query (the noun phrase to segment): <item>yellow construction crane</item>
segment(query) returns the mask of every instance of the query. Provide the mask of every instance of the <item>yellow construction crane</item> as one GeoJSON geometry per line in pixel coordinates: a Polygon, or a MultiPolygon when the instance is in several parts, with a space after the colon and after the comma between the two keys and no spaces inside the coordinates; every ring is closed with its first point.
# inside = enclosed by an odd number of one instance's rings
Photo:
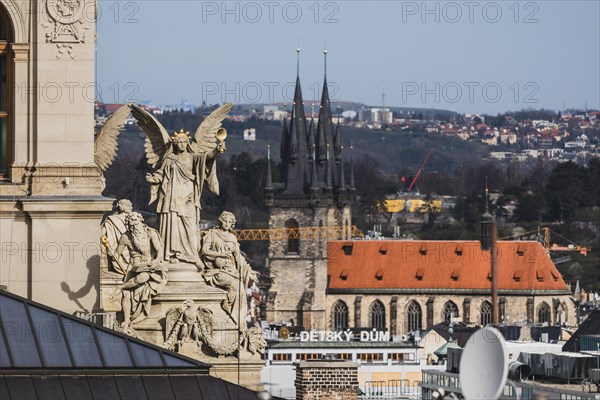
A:
{"type": "MultiPolygon", "coordinates": [[[[564,237],[553,231],[549,227],[545,227],[540,229],[544,231],[544,240],[543,244],[544,248],[548,251],[576,251],[585,256],[587,256],[587,252],[591,251],[591,248],[584,246],[578,245],[569,240],[564,237]],[[561,238],[569,243],[567,246],[561,246],[555,243],[551,244],[551,233],[561,238]]],[[[541,230],[538,228],[538,232],[541,230]]]]}
{"type": "Polygon", "coordinates": [[[542,244],[546,252],[578,252],[586,257],[589,250],[590,252],[592,248],[576,244],[563,236],[553,231],[548,227],[538,227],[537,231],[529,231],[518,235],[506,237],[500,240],[510,239],[515,237],[519,237],[535,233],[540,237],[543,230],[543,240],[542,244]],[[551,243],[551,233],[569,243],[567,246],[558,245],[557,243],[551,243]]]}
{"type": "Polygon", "coordinates": [[[331,239],[329,240],[343,239],[349,237],[364,237],[363,233],[355,226],[325,226],[323,227],[287,228],[259,229],[247,229],[235,230],[234,233],[239,241],[260,240],[277,240],[300,239],[331,239]]]}

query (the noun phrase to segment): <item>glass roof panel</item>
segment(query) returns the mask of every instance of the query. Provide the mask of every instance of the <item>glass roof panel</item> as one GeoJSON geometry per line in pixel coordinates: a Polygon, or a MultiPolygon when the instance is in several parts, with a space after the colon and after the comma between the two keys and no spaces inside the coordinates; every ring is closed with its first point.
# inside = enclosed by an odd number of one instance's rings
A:
{"type": "MultiPolygon", "coordinates": [[[[168,376],[150,375],[152,376],[144,376],[142,377],[146,392],[149,400],[166,400],[175,399],[179,400],[180,399],[173,394],[174,386],[171,390],[171,384],[168,376]]],[[[193,400],[202,400],[201,398],[197,397],[193,400]]]]}
{"type": "Polygon", "coordinates": [[[130,376],[115,376],[115,381],[119,390],[120,394],[123,399],[132,400],[147,400],[147,396],[143,384],[141,377],[138,375],[134,375],[130,376]]]}
{"type": "Polygon", "coordinates": [[[64,400],[65,398],[62,387],[61,382],[58,376],[32,376],[35,387],[36,392],[39,400],[64,400]]]}
{"type": "Polygon", "coordinates": [[[60,378],[65,396],[68,400],[73,400],[92,399],[92,395],[89,388],[87,381],[87,377],[83,376],[61,376],[60,378]]]}
{"type": "Polygon", "coordinates": [[[29,308],[32,320],[36,330],[36,335],[41,351],[46,367],[71,367],[73,366],[69,355],[62,331],[58,316],[55,314],[39,308],[30,306],[29,308]]]}
{"type": "Polygon", "coordinates": [[[160,355],[158,351],[147,346],[142,345],[138,343],[133,342],[129,342],[130,347],[132,351],[135,361],[136,365],[142,367],[163,367],[163,364],[160,355]]]}
{"type": "Polygon", "coordinates": [[[166,364],[169,367],[198,367],[198,365],[188,361],[184,359],[174,357],[170,355],[165,352],[163,352],[163,356],[166,364]]]}
{"type": "Polygon", "coordinates": [[[90,389],[92,392],[94,399],[111,400],[121,400],[121,397],[119,393],[113,376],[95,376],[89,375],[87,377],[90,389]]]}
{"type": "Polygon", "coordinates": [[[248,389],[241,386],[238,386],[232,383],[225,381],[225,385],[229,394],[229,398],[237,400],[256,400],[256,394],[248,389]]]}
{"type": "Polygon", "coordinates": [[[197,380],[202,393],[203,399],[231,399],[226,389],[223,381],[209,376],[197,376],[197,380]]]}
{"type": "Polygon", "coordinates": [[[10,393],[9,399],[37,399],[37,394],[36,394],[32,380],[30,376],[17,376],[6,379],[9,394],[10,393]]]}
{"type": "Polygon", "coordinates": [[[75,363],[77,367],[103,367],[99,353],[92,330],[89,326],[83,323],[80,323],[70,318],[61,317],[67,337],[67,342],[71,349],[75,363]]]}
{"type": "Polygon", "coordinates": [[[170,380],[177,400],[204,400],[202,395],[197,381],[189,376],[181,376],[171,375],[170,380]]]}
{"type": "Polygon", "coordinates": [[[6,381],[4,377],[2,376],[0,376],[0,399],[10,399],[6,381]]]}
{"type": "Polygon", "coordinates": [[[1,330],[0,331],[0,367],[11,367],[11,364],[10,359],[8,355],[6,344],[1,330]]]}
{"type": "Polygon", "coordinates": [[[111,334],[105,331],[97,330],[98,341],[103,354],[106,366],[115,367],[132,367],[133,363],[125,339],[119,336],[111,334]]]}
{"type": "Polygon", "coordinates": [[[6,335],[6,341],[13,357],[14,367],[41,367],[41,361],[34,341],[33,334],[26,312],[24,303],[6,296],[0,296],[0,315],[6,335]]]}

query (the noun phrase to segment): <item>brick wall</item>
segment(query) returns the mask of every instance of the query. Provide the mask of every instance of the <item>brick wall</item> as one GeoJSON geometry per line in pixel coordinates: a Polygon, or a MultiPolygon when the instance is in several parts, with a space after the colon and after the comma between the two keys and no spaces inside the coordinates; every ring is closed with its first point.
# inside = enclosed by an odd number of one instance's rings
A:
{"type": "Polygon", "coordinates": [[[296,390],[296,400],[353,400],[357,399],[358,380],[358,364],[349,361],[333,360],[316,360],[312,361],[299,361],[295,363],[296,369],[296,378],[295,382],[296,390]]]}

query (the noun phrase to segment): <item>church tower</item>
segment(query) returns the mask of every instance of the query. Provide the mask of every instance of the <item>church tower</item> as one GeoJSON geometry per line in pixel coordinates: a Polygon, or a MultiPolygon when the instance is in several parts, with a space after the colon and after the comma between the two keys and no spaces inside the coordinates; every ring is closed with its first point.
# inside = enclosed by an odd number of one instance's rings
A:
{"type": "Polygon", "coordinates": [[[351,230],[351,207],[355,198],[354,177],[345,175],[343,143],[339,123],[334,127],[327,84],[326,69],[327,50],[324,51],[325,63],[325,74],[321,101],[316,129],[311,111],[311,122],[307,123],[299,75],[299,49],[297,49],[298,60],[296,86],[290,119],[284,120],[281,141],[281,182],[272,182],[269,164],[265,197],[265,201],[270,210],[269,229],[289,229],[287,240],[272,240],[269,244],[268,269],[271,282],[266,309],[268,322],[293,321],[296,325],[309,329],[328,329],[325,306],[325,294],[327,282],[327,243],[329,239],[349,239],[351,230]],[[302,228],[322,228],[326,227],[342,227],[342,237],[329,237],[315,229],[305,234],[302,228]]]}

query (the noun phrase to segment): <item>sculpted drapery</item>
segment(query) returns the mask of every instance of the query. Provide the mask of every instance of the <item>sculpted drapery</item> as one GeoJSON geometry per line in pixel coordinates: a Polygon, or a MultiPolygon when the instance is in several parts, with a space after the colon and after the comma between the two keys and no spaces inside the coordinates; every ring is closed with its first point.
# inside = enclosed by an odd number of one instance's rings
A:
{"type": "Polygon", "coordinates": [[[160,235],[164,250],[163,257],[172,263],[185,262],[200,266],[199,251],[199,238],[198,233],[201,207],[200,202],[204,183],[214,194],[219,194],[219,190],[214,157],[225,150],[224,142],[217,143],[216,134],[223,120],[232,107],[231,103],[226,103],[217,109],[204,119],[191,139],[183,130],[170,137],[164,127],[149,113],[143,109],[134,105],[130,105],[131,111],[141,128],[147,135],[145,146],[148,163],[157,168],[155,172],[146,176],[146,180],[152,184],[150,204],[156,201],[160,235]]]}
{"type": "Polygon", "coordinates": [[[152,182],[151,203],[157,200],[157,214],[159,219],[160,233],[164,249],[164,259],[168,260],[175,259],[191,263],[198,264],[199,260],[199,244],[198,227],[201,209],[200,198],[205,181],[209,190],[218,194],[218,182],[216,174],[216,163],[210,158],[208,153],[199,154],[193,153],[188,144],[186,151],[178,154],[170,154],[166,156],[161,167],[148,179],[152,182]]]}
{"type": "Polygon", "coordinates": [[[246,331],[247,299],[246,290],[250,281],[258,281],[258,274],[250,266],[241,253],[239,243],[232,231],[236,221],[232,213],[224,211],[219,218],[217,227],[206,232],[203,238],[201,251],[205,268],[203,275],[206,282],[211,285],[223,289],[227,292],[227,296],[221,305],[223,309],[239,327],[240,331],[246,331]]]}

